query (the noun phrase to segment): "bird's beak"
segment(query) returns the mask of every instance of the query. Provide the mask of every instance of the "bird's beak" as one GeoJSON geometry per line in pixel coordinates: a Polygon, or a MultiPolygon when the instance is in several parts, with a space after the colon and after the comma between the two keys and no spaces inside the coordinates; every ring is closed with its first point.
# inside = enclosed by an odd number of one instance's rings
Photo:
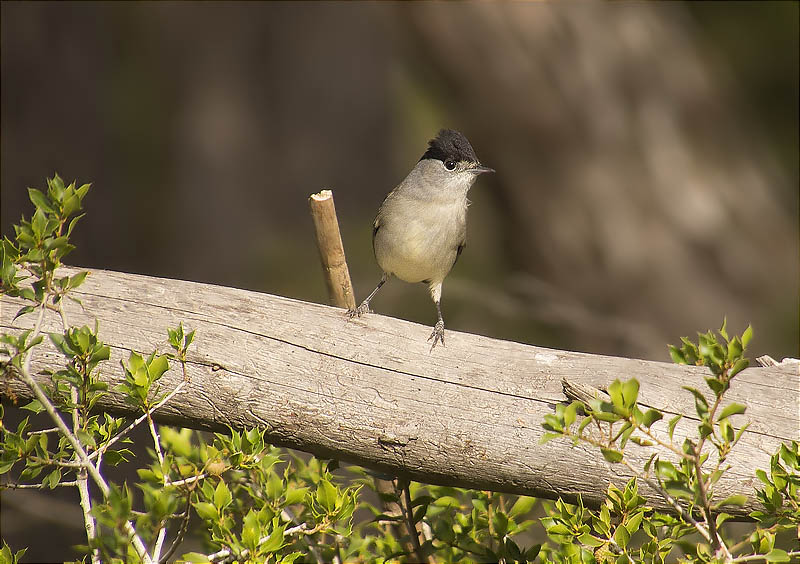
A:
{"type": "Polygon", "coordinates": [[[495,171],[494,169],[480,165],[476,165],[470,169],[470,172],[476,175],[482,174],[485,173],[494,173],[495,171]]]}

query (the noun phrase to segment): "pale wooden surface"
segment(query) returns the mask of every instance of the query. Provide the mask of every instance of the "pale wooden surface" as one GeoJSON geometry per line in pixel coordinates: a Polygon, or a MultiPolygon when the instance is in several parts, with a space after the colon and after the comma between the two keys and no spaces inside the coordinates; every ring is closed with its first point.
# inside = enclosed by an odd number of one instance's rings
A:
{"type": "MultiPolygon", "coordinates": [[[[582,495],[589,505],[602,500],[609,480],[621,486],[628,477],[622,466],[608,466],[597,451],[558,440],[540,446],[542,418],[564,399],[561,380],[604,388],[616,378],[638,378],[641,384],[640,398],[644,404],[687,416],[677,429],[676,437],[697,427],[692,396],[680,388],[688,384],[704,390],[704,368],[552,350],[448,330],[447,346],[430,350],[427,340],[429,327],[374,314],[348,321],[344,310],[250,291],[96,269],[77,293],[85,309],[66,301],[70,324],[91,324],[98,318],[101,338],[112,347],[112,360],[103,367],[103,376],[114,385],[122,378],[118,361],[132,349],[149,354],[154,348],[167,352],[166,329],[181,322],[198,333],[189,354],[190,385],[155,416],[160,421],[201,429],[263,426],[274,443],[383,470],[420,481],[550,497],[582,495]]],[[[749,419],[751,426],[728,461],[733,467],[717,488],[719,499],[735,493],[753,495],[755,468],[765,468],[780,442],[799,438],[799,380],[797,367],[749,368],[737,376],[727,399],[748,404],[747,415],[735,417],[737,427],[749,419]]],[[[3,333],[32,326],[35,316],[26,315],[10,323],[21,302],[2,295],[0,318],[3,333]]],[[[34,371],[55,367],[61,360],[49,342],[34,357],[34,371]]],[[[130,409],[113,391],[100,401],[99,407],[123,413],[130,409]]],[[[169,390],[181,380],[175,366],[161,380],[169,390]]],[[[630,446],[634,464],[640,466],[650,453],[630,446]]],[[[17,380],[10,388],[22,398],[31,396],[17,380]]],[[[57,315],[48,312],[46,329],[57,330],[57,315]]],[[[645,485],[642,489],[654,506],[664,505],[645,485]]],[[[739,515],[757,507],[753,499],[745,508],[729,510],[739,515]]]]}

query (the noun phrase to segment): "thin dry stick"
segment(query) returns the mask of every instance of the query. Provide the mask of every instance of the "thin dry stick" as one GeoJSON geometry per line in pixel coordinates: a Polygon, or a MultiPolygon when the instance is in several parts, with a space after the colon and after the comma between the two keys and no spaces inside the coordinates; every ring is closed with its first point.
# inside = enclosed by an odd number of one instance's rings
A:
{"type": "Polygon", "coordinates": [[[332,194],[331,190],[324,190],[309,197],[309,203],[316,234],[324,276],[327,285],[330,303],[335,306],[350,309],[355,309],[355,302],[351,280],[345,257],[332,194]]]}
{"type": "Polygon", "coordinates": [[[410,493],[410,482],[405,479],[402,484],[398,483],[398,486],[402,492],[404,505],[403,507],[406,521],[406,524],[413,549],[409,556],[418,562],[423,562],[423,553],[420,542],[419,535],[414,522],[412,501],[410,493]]]}
{"type": "MultiPolygon", "coordinates": [[[[88,477],[88,473],[85,467],[81,464],[77,474],[76,485],[78,489],[80,498],[80,504],[83,512],[85,529],[90,543],[96,538],[96,523],[92,512],[92,502],[89,490],[88,477]]],[[[77,437],[77,435],[82,423],[78,406],[78,388],[72,387],[70,392],[72,401],[76,407],[72,409],[73,431],[77,437]]],[[[64,330],[66,331],[70,328],[63,305],[64,302],[63,297],[58,303],[58,312],[60,316],[64,330]]],[[[99,549],[95,548],[91,552],[91,560],[93,564],[101,564],[99,549]]],[[[97,468],[99,469],[100,465],[98,460],[97,468]]]]}

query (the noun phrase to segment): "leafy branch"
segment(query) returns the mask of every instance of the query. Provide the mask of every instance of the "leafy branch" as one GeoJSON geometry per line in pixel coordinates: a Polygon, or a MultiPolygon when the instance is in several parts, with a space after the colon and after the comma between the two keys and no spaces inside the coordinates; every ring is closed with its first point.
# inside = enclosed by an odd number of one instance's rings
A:
{"type": "MultiPolygon", "coordinates": [[[[711,374],[705,378],[710,398],[696,388],[683,386],[693,397],[699,422],[696,438],[687,438],[679,445],[674,440],[674,431],[682,416],[678,414],[666,423],[666,440],[661,432],[654,432],[655,425],[665,417],[660,410],[641,408],[638,402],[639,384],[635,379],[624,382],[616,380],[608,387],[607,395],[556,406],[555,413],[545,416],[543,442],[562,437],[598,448],[608,464],[623,464],[635,477],[626,489],[630,499],[635,499],[635,480],[645,481],[673,507],[677,517],[671,517],[672,534],[661,539],[653,528],[644,529],[650,540],[639,549],[636,558],[651,558],[661,562],[670,551],[664,551],[668,538],[678,539],[692,532],[698,533],[706,543],[696,543],[694,554],[699,561],[722,559],[727,562],[744,561],[754,555],[733,555],[744,548],[742,544],[730,547],[720,532],[720,526],[731,517],[722,510],[725,506],[743,505],[747,500],[738,494],[718,501],[714,487],[730,468],[725,460],[741,438],[749,423],[735,427],[731,418],[745,413],[747,407],[738,403],[724,404],[724,397],[734,377],[750,364],[744,354],[753,335],[750,326],[740,336],[729,337],[725,321],[717,334],[710,331],[699,334],[697,343],[682,337],[682,347],[670,346],[670,354],[675,362],[708,367],[711,374]],[[635,468],[626,457],[626,447],[629,441],[642,447],[660,447],[662,452],[653,452],[642,469],[635,468]],[[673,460],[664,459],[664,451],[672,456],[673,460]],[[578,424],[579,410],[585,414],[578,424]]],[[[626,554],[627,541],[617,537],[619,526],[613,535],[592,536],[576,524],[584,522],[562,508],[562,517],[577,527],[569,537],[585,545],[602,548],[616,554],[626,554]]],[[[770,523],[772,530],[763,531],[766,542],[753,548],[755,554],[781,561],[799,553],[786,553],[774,547],[775,533],[788,527],[786,518],[770,523]]],[[[791,480],[783,479],[784,471],[778,469],[770,480],[762,470],[759,475],[770,494],[761,494],[763,502],[776,492],[775,476],[780,486],[790,487],[791,480]]],[[[793,447],[783,445],[781,452],[790,464],[797,464],[796,442],[793,447]]],[[[797,493],[796,489],[784,489],[781,498],[795,501],[794,517],[800,517],[796,509],[797,493]]],[[[565,533],[552,522],[548,531],[552,536],[565,533]]],[[[653,514],[650,519],[666,520],[666,515],[653,514]]],[[[775,502],[769,515],[774,515],[779,505],[775,502]]],[[[631,502],[637,507],[646,507],[642,501],[631,502]]],[[[609,533],[607,523],[599,532],[609,533]]]]}

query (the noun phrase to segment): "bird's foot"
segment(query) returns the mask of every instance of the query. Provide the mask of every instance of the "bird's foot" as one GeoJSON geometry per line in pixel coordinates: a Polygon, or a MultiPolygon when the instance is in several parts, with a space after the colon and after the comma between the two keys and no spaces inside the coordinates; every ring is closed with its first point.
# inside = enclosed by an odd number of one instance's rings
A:
{"type": "Polygon", "coordinates": [[[348,309],[347,314],[349,318],[360,317],[367,313],[372,313],[372,311],[369,307],[369,303],[365,301],[360,304],[357,308],[352,309],[348,309]]]}
{"type": "Polygon", "coordinates": [[[441,320],[435,324],[433,331],[428,340],[429,341],[433,340],[431,351],[434,349],[438,342],[442,342],[441,343],[443,347],[445,345],[444,338],[444,322],[441,320]]]}

